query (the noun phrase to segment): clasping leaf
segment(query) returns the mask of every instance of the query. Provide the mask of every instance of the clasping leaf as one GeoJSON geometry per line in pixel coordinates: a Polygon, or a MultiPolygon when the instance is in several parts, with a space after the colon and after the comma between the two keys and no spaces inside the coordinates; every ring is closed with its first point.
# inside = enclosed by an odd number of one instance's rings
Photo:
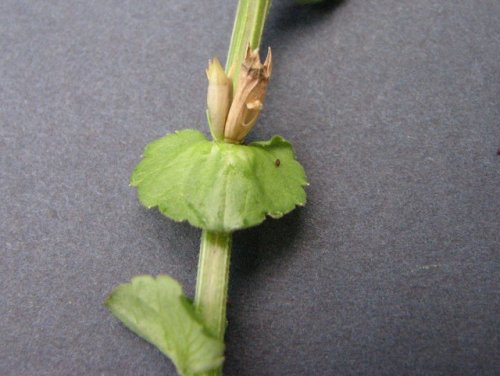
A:
{"type": "Polygon", "coordinates": [[[143,158],[134,171],[131,178],[131,185],[137,187],[139,199],[147,208],[156,207],[165,215],[177,221],[189,221],[193,226],[216,232],[228,232],[257,225],[263,221],[267,215],[278,219],[298,206],[304,205],[306,200],[304,187],[307,183],[304,170],[295,157],[291,144],[279,136],[274,136],[271,140],[263,142],[255,142],[245,145],[208,141],[200,131],[184,130],[163,137],[149,144],[145,149],[143,158]]]}

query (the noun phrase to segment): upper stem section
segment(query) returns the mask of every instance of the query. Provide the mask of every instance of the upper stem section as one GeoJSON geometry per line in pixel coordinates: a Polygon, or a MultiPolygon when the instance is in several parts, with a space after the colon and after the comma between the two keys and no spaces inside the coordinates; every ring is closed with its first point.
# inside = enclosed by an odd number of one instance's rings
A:
{"type": "Polygon", "coordinates": [[[238,6],[230,44],[226,65],[226,72],[231,76],[233,83],[233,92],[236,92],[241,66],[249,44],[252,49],[257,49],[260,44],[265,22],[271,2],[271,0],[240,0],[238,6]]]}

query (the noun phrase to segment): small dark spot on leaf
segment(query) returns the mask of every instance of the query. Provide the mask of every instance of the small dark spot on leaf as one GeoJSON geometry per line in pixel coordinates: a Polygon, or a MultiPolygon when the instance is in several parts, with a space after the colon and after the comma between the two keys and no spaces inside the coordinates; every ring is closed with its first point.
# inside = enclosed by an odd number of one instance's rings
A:
{"type": "Polygon", "coordinates": [[[275,166],[278,167],[279,167],[281,163],[279,159],[276,159],[275,162],[275,166]]]}

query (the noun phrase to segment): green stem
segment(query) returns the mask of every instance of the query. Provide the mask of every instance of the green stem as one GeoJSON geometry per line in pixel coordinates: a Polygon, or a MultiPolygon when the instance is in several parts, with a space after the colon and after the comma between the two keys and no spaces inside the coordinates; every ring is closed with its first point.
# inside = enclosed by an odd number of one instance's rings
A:
{"type": "MultiPolygon", "coordinates": [[[[226,324],[226,309],[228,289],[231,246],[232,235],[229,233],[219,233],[203,230],[201,240],[197,279],[197,281],[194,304],[203,317],[208,330],[215,336],[223,341],[226,324]]],[[[215,376],[223,374],[221,368],[203,374],[209,376],[215,376]]]]}
{"type": "MultiPolygon", "coordinates": [[[[231,246],[232,233],[220,233],[203,230],[201,240],[196,289],[194,301],[195,306],[201,314],[208,329],[215,336],[223,341],[226,324],[226,309],[228,289],[231,246]]],[[[226,73],[231,69],[234,91],[238,80],[240,69],[248,44],[254,49],[259,47],[267,14],[272,0],[239,0],[226,66],[226,73]]],[[[203,376],[222,376],[222,367],[203,373],[203,376]]]]}
{"type": "Polygon", "coordinates": [[[271,0],[240,0],[238,4],[226,65],[226,74],[232,69],[233,88],[235,92],[240,69],[248,43],[254,49],[259,47],[261,40],[264,26],[271,2],[271,0]]]}

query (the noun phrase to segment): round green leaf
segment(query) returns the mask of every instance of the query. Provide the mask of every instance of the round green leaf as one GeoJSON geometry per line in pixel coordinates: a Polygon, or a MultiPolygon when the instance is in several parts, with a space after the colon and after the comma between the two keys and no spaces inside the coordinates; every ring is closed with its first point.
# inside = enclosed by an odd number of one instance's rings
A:
{"type": "Polygon", "coordinates": [[[145,149],[143,158],[134,171],[131,178],[131,185],[137,187],[140,201],[146,208],[158,207],[161,212],[176,221],[189,221],[193,226],[212,231],[228,232],[257,225],[263,221],[267,215],[278,218],[291,211],[298,205],[304,205],[306,200],[304,188],[307,183],[303,167],[295,160],[293,149],[290,144],[280,136],[275,136],[269,141],[238,145],[207,140],[201,132],[193,130],[184,130],[163,137],[149,144],[145,149]]]}

